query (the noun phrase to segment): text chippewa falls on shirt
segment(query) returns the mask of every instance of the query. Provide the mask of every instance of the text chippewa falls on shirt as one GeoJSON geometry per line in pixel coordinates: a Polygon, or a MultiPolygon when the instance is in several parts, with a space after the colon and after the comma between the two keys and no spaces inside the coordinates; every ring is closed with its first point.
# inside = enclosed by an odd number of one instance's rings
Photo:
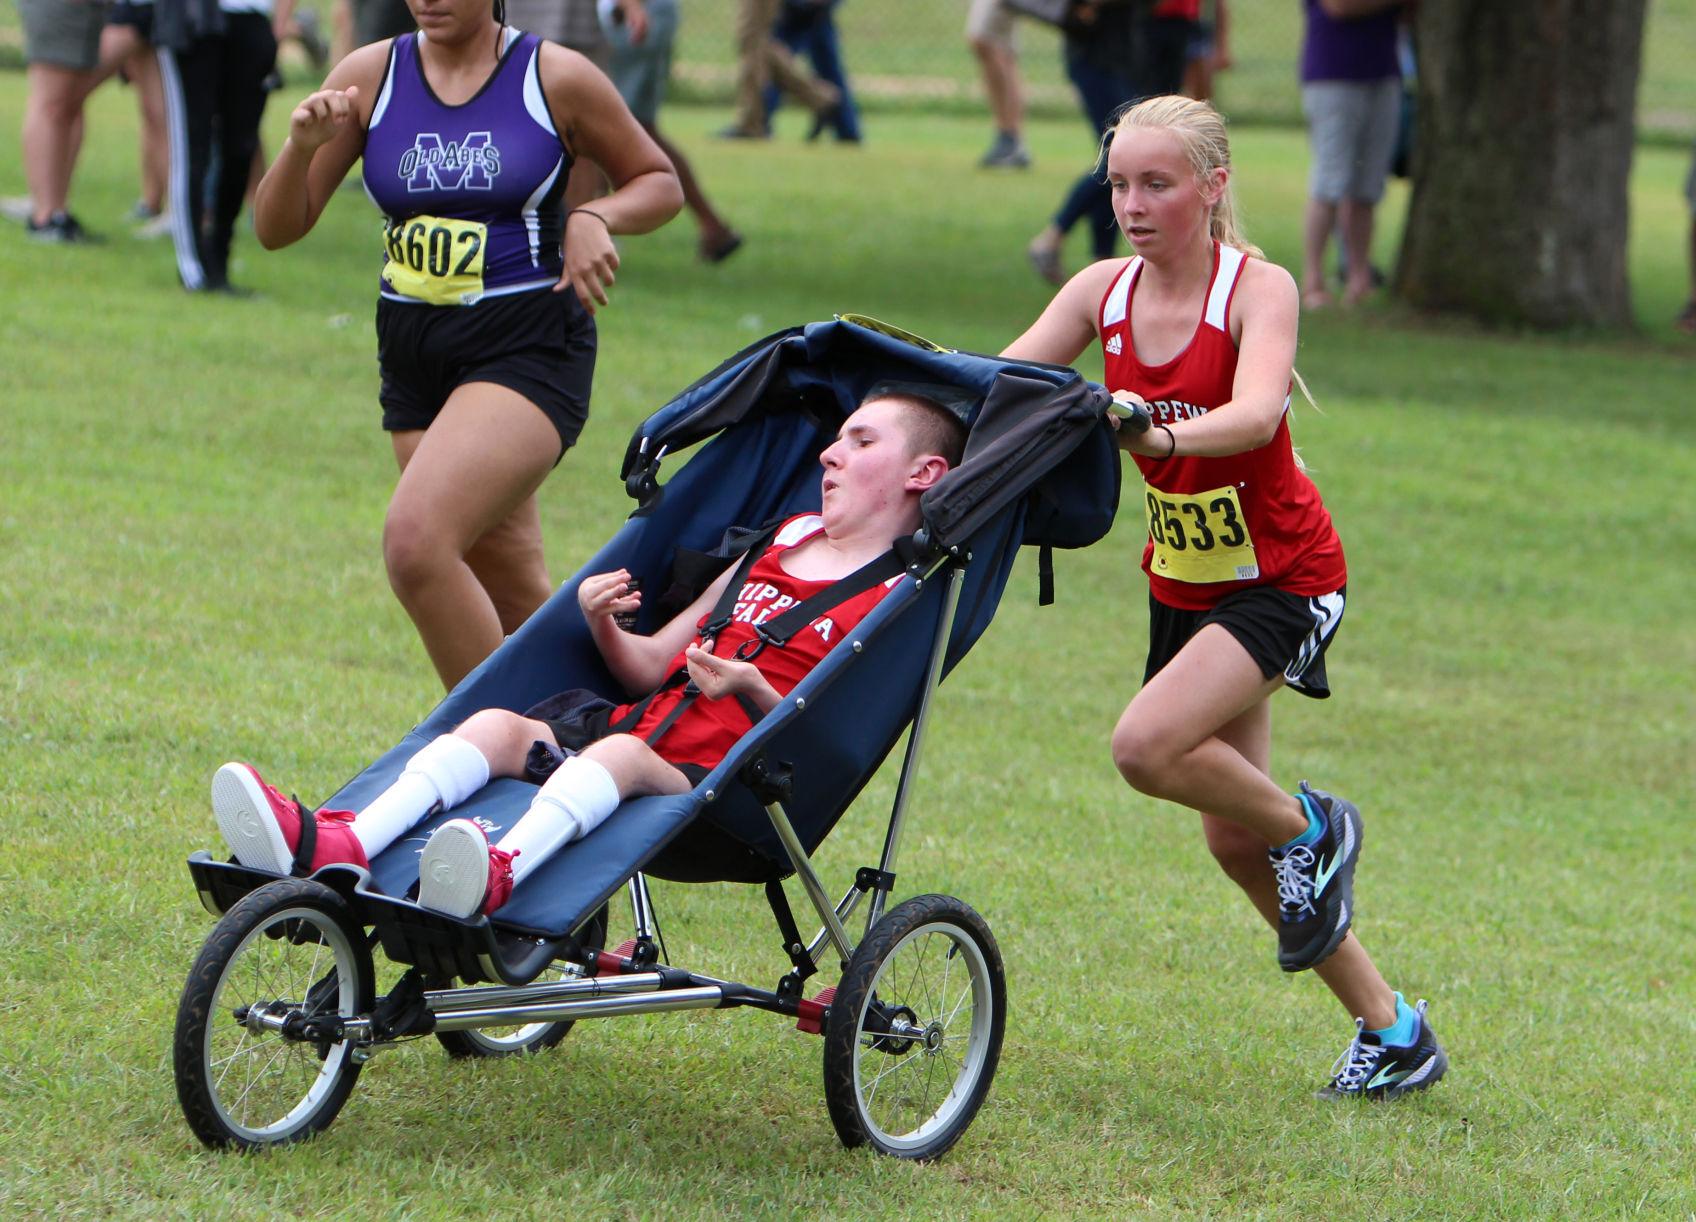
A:
{"type": "MultiPolygon", "coordinates": [[[[755,628],[836,583],[836,578],[812,582],[784,572],[778,557],[823,530],[822,517],[803,515],[787,520],[748,573],[732,610],[731,621],[715,641],[712,651],[717,657],[731,657],[743,643],[756,639],[755,628]]],[[[897,575],[827,610],[782,646],[763,648],[752,661],[779,695],[786,695],[819,663],[843,634],[852,631],[900,579],[897,575]]],[[[659,741],[655,751],[671,763],[715,767],[752,725],[738,700],[695,699],[659,741]]],[[[631,732],[641,738],[657,726],[684,696],[681,685],[657,694],[631,732]]],[[[667,666],[668,675],[683,667],[685,651],[680,651],[667,666]]],[[[633,706],[625,705],[615,709],[610,718],[616,724],[633,706]]],[[[703,644],[699,634],[691,644],[703,644]]]]}

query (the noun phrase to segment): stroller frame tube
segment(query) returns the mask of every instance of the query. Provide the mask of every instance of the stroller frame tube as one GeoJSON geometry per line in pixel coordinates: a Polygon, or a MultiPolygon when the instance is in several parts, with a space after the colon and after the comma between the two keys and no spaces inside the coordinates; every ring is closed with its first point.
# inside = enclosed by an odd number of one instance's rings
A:
{"type": "MultiPolygon", "coordinates": [[[[962,584],[963,562],[948,567],[942,611],[915,717],[909,735],[890,822],[879,866],[886,876],[893,875],[914,776],[919,765],[932,697],[940,682],[941,671],[962,584]]],[[[845,965],[854,949],[844,923],[859,902],[861,887],[852,887],[839,904],[832,905],[781,805],[767,804],[767,812],[808,895],[825,924],[805,949],[815,966],[827,941],[835,943],[845,965]]],[[[882,916],[887,896],[884,889],[873,887],[865,927],[867,934],[882,916]]],[[[941,563],[929,576],[941,569],[941,563]]]]}
{"type": "Polygon", "coordinates": [[[645,875],[639,871],[629,880],[628,887],[636,938],[639,942],[656,938],[658,931],[657,918],[653,906],[645,875]]]}
{"type": "MultiPolygon", "coordinates": [[[[834,910],[839,920],[845,923],[866,893],[857,885],[852,885],[834,910]]],[[[805,949],[807,954],[816,965],[820,951],[830,938],[829,927],[822,927],[805,949]]]]}
{"type": "Polygon", "coordinates": [[[477,1008],[449,1009],[435,1016],[435,1031],[453,1031],[496,1025],[558,1021],[690,1009],[721,1008],[726,998],[726,988],[716,985],[667,988],[662,983],[654,987],[606,996],[593,996],[577,1000],[563,999],[537,1001],[533,1003],[477,1008]]]}
{"type": "MultiPolygon", "coordinates": [[[[918,709],[911,727],[879,869],[886,875],[893,875],[914,779],[919,765],[932,698],[940,682],[941,671],[961,589],[964,567],[962,563],[949,568],[939,631],[936,636],[918,709]]],[[[867,934],[882,916],[888,893],[882,888],[874,888],[865,926],[867,934]]]]}
{"type": "Polygon", "coordinates": [[[768,803],[765,809],[811,901],[824,922],[829,940],[835,943],[844,964],[851,958],[854,948],[844,925],[840,919],[787,816],[779,803],[768,803]]]}
{"type": "MultiPolygon", "coordinates": [[[[431,1015],[431,1030],[443,1031],[695,1009],[714,1009],[747,1006],[796,1017],[801,1011],[798,999],[673,967],[608,976],[585,977],[519,986],[474,986],[424,992],[424,1001],[431,1015]]],[[[370,1019],[354,1018],[346,1020],[342,1031],[349,1036],[370,1038],[370,1019]]]]}
{"type": "Polygon", "coordinates": [[[665,975],[657,971],[607,977],[580,977],[570,980],[518,986],[488,986],[425,991],[425,1003],[438,1018],[457,1011],[495,1009],[514,1004],[525,1005],[562,1000],[585,994],[593,996],[648,991],[665,984],[665,975]]]}

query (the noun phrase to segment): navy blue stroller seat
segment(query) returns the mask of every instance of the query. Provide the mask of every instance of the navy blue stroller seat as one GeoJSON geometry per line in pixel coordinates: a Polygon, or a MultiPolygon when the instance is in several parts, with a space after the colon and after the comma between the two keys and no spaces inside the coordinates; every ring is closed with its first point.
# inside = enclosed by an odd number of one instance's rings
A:
{"type": "MultiPolygon", "coordinates": [[[[555,692],[583,687],[619,700],[625,697],[599,658],[575,598],[583,577],[624,567],[640,578],[646,591],[665,590],[678,548],[710,551],[728,531],[819,508],[819,455],[842,421],[875,386],[904,384],[951,392],[972,429],[961,474],[982,479],[970,469],[1000,432],[975,427],[987,404],[996,417],[1071,398],[1056,414],[1085,445],[1048,471],[1025,497],[1005,497],[1010,476],[1000,472],[968,506],[976,516],[962,519],[946,484],[931,499],[955,510],[946,522],[929,524],[932,544],[972,553],[944,657],[945,674],[987,628],[1034,507],[1116,488],[1117,466],[1104,429],[1078,428],[1078,418],[1100,419],[1099,397],[1072,372],[920,347],[852,322],[828,322],[779,333],[754,345],[686,390],[644,422],[631,443],[623,474],[643,502],[619,531],[535,615],[398,744],[323,804],[358,811],[393,781],[410,755],[481,708],[525,710],[555,692]],[[655,482],[664,455],[710,437],[708,444],[661,488],[655,482]]],[[[550,937],[571,931],[637,870],[694,881],[716,873],[735,881],[762,881],[791,871],[762,806],[736,776],[760,751],[793,765],[797,833],[811,853],[876,770],[914,715],[942,605],[941,584],[908,581],[886,598],[857,635],[876,664],[858,667],[853,649],[834,652],[689,795],[636,799],[529,876],[499,913],[496,924],[550,937]],[[712,830],[667,859],[666,847],[696,818],[712,830]]],[[[384,894],[403,897],[417,882],[417,853],[439,823],[455,816],[487,820],[493,841],[525,812],[534,787],[521,780],[496,781],[467,803],[420,826],[372,862],[373,884],[384,894]]],[[[1098,498],[1075,511],[1101,521],[1104,505],[1098,498]]]]}
{"type": "MultiPolygon", "coordinates": [[[[902,809],[930,692],[987,628],[1021,545],[1041,546],[1046,598],[1049,547],[1086,546],[1106,533],[1117,505],[1119,462],[1104,416],[1108,396],[1070,370],[943,349],[874,322],[849,317],[782,331],[744,349],[651,415],[633,436],[620,474],[638,506],[611,539],[537,612],[404,738],[323,804],[358,811],[390,784],[416,750],[484,707],[524,711],[557,692],[578,687],[625,699],[601,660],[576,601],[577,585],[588,575],[626,567],[648,593],[667,590],[680,553],[711,552],[728,532],[819,509],[820,454],[845,419],[874,388],[910,389],[941,400],[969,426],[964,460],[922,499],[923,527],[904,548],[905,574],[867,617],[688,794],[629,800],[591,834],[567,846],[528,876],[494,917],[463,922],[424,910],[405,899],[417,883],[419,850],[442,820],[473,817],[497,838],[526,811],[535,786],[514,779],[493,782],[467,802],[424,823],[373,861],[368,877],[351,867],[327,867],[316,875],[394,960],[415,965],[432,986],[454,978],[523,986],[560,959],[583,963],[583,973],[645,971],[653,955],[608,955],[573,937],[621,886],[637,899],[641,873],[693,881],[714,878],[768,884],[798,871],[826,926],[810,948],[800,945],[786,908],[777,913],[794,969],[774,994],[687,974],[688,987],[730,990],[712,1005],[755,1005],[799,1016],[805,1029],[821,1030],[831,1002],[799,996],[823,946],[834,945],[845,963],[860,958],[840,920],[868,892],[867,937],[917,900],[883,917],[902,809]],[[850,895],[832,908],[806,861],[909,727],[908,755],[883,863],[862,870],[850,895]],[[667,459],[699,443],[699,451],[665,479],[667,459]]],[[[930,1156],[953,1142],[977,1107],[950,1114],[949,1135],[925,1130],[906,1145],[869,1122],[861,1092],[832,1119],[889,1152],[930,1156]]],[[[223,912],[268,877],[196,853],[190,866],[207,907],[223,912]]],[[[971,940],[968,956],[999,989],[999,960],[982,920],[956,900],[963,912],[938,926],[971,940]]],[[[882,1021],[884,1052],[916,1046],[887,1034],[909,1020],[862,1006],[855,1032],[882,1021]]],[[[653,631],[665,614],[646,596],[638,631],[653,631]]],[[[214,1129],[239,1145],[293,1138],[252,1139],[225,1124],[214,1129]]],[[[449,1001],[436,1000],[435,1029],[454,1018],[449,1001]]],[[[982,1032],[990,1073],[1000,1036],[982,1032]]]]}

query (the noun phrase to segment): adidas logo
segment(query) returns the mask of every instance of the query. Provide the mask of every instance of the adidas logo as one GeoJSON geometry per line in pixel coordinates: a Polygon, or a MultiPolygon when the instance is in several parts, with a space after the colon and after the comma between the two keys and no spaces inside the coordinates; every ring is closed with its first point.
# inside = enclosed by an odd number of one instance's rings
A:
{"type": "Polygon", "coordinates": [[[1123,346],[1122,341],[1122,336],[1116,333],[1110,336],[1105,345],[1105,353],[1112,355],[1117,355],[1121,354],[1123,346]]]}

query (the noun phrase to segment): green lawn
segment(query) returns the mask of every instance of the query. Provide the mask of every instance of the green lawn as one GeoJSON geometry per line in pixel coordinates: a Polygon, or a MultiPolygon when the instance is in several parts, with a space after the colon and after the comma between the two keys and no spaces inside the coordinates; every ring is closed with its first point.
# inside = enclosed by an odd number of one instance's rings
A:
{"type": "MultiPolygon", "coordinates": [[[[1309,1098],[1351,1031],[1316,981],[1278,972],[1271,938],[1210,862],[1190,816],[1131,794],[1111,770],[1105,737],[1140,675],[1145,615],[1134,517],[1094,550],[1059,558],[1059,605],[1036,608],[1034,564],[1021,564],[992,629],[940,695],[898,893],[955,892],[987,915],[1006,956],[1012,1015],[990,1103],[959,1147],[937,1166],[910,1166],[840,1149],[823,1108],[819,1042],[767,1014],[705,1013],[586,1023],[541,1061],[465,1066],[422,1042],[377,1058],[335,1128],[311,1145],[252,1160],[202,1152],[178,1115],[168,1049],[179,988],[209,923],[181,861],[215,840],[205,786],[222,760],[246,758],[304,796],[321,796],[392,743],[437,698],[430,669],[382,574],[377,541],[393,467],[377,423],[371,317],[378,231],[368,203],[349,191],[300,248],[265,255],[244,232],[234,276],[264,293],[249,303],[182,295],[166,248],[118,236],[134,183],[132,100],[110,90],[96,97],[74,206],[108,246],[50,250],[0,231],[0,922],[0,1215],[761,1216],[1674,1217],[1694,1211],[1696,905],[1688,808],[1696,783],[1696,634],[1690,627],[1695,346],[1669,330],[1686,289],[1680,152],[1644,151],[1637,164],[1631,271],[1644,334],[1630,338],[1489,334],[1376,309],[1307,320],[1299,363],[1324,412],[1298,409],[1295,431],[1349,546],[1351,613],[1332,656],[1333,701],[1278,700],[1278,779],[1310,777],[1359,801],[1369,822],[1358,930],[1396,987],[1428,998],[1454,1067],[1439,1089],[1392,1107],[1324,1107],[1309,1098]]],[[[725,147],[705,138],[724,112],[679,110],[668,118],[749,244],[722,268],[698,266],[688,223],[631,240],[603,338],[592,424],[543,492],[555,575],[571,572],[626,511],[616,463],[637,420],[751,338],[841,309],[868,312],[961,347],[995,349],[1045,302],[1021,254],[1085,149],[1073,122],[1038,125],[1039,170],[1010,178],[974,173],[981,121],[879,115],[863,150],[801,146],[793,124],[769,147],[725,147]]],[[[756,889],[657,886],[673,958],[691,967],[770,985],[786,967],[756,889]]],[[[1247,128],[1237,150],[1249,231],[1281,262],[1295,259],[1306,156],[1300,133],[1247,128]]],[[[887,776],[821,855],[832,890],[879,848],[887,776]]],[[[23,78],[0,74],[0,130],[17,130],[23,78]]],[[[9,161],[0,195],[23,189],[9,161]]]]}
{"type": "MultiPolygon", "coordinates": [[[[840,6],[836,16],[849,75],[866,105],[873,110],[928,108],[985,116],[979,68],[963,36],[967,0],[853,0],[840,6]]],[[[1238,0],[1230,6],[1232,68],[1218,77],[1219,104],[1236,120],[1260,123],[1301,123],[1296,65],[1303,31],[1300,0],[1238,0]]],[[[1638,121],[1640,133],[1670,143],[1687,142],[1696,131],[1696,76],[1689,68],[1696,56],[1696,0],[1649,0],[1641,72],[1638,121]]],[[[677,50],[677,92],[722,103],[731,96],[734,67],[734,3],[686,3],[677,50]]],[[[1061,63],[1059,31],[1034,20],[1019,23],[1020,70],[1028,105],[1039,116],[1077,121],[1078,102],[1061,63]]],[[[21,64],[21,31],[16,3],[0,2],[0,66],[21,64]]],[[[301,0],[301,6],[328,15],[330,0],[301,0]]],[[[980,145],[987,136],[981,128],[967,134],[980,145]]],[[[1503,53],[1486,55],[1486,64],[1503,53]]]]}

